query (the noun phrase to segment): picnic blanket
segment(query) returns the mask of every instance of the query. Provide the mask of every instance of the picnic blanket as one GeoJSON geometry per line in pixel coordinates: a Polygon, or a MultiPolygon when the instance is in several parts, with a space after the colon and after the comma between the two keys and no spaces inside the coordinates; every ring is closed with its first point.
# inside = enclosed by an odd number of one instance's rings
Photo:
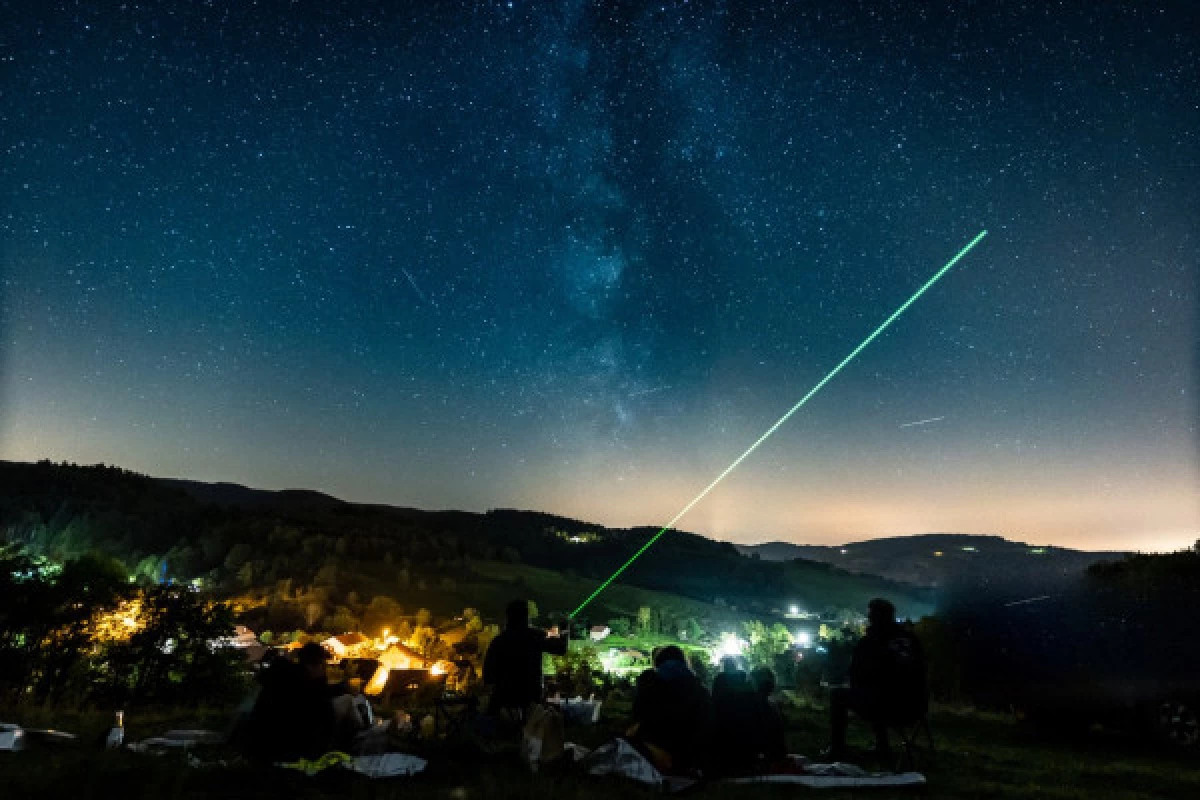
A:
{"type": "Polygon", "coordinates": [[[198,745],[212,745],[224,742],[225,737],[220,733],[211,730],[195,729],[175,729],[170,730],[159,736],[151,737],[135,742],[127,744],[125,748],[138,753],[154,753],[175,750],[187,750],[198,745]]]}
{"type": "Polygon", "coordinates": [[[23,729],[18,725],[6,723],[0,723],[0,751],[18,751],[24,749],[25,741],[25,734],[23,729]]]}
{"type": "Polygon", "coordinates": [[[615,775],[623,777],[670,792],[680,791],[694,785],[697,781],[688,777],[667,775],[661,772],[627,740],[618,738],[593,750],[584,760],[584,767],[589,774],[598,776],[615,775]]]}
{"type": "MultiPolygon", "coordinates": [[[[802,785],[811,788],[859,788],[913,786],[926,784],[925,776],[918,772],[895,773],[868,772],[857,765],[839,762],[830,764],[812,763],[801,756],[790,756],[794,769],[782,773],[757,775],[722,779],[724,783],[745,784],[765,783],[802,785]]],[[[595,749],[584,761],[584,767],[591,775],[616,775],[670,792],[680,791],[696,784],[698,780],[685,776],[668,775],[661,772],[629,742],[623,739],[617,739],[595,749]]]]}
{"type": "Polygon", "coordinates": [[[50,729],[26,728],[16,724],[8,723],[0,723],[0,751],[19,751],[24,749],[32,743],[67,743],[78,741],[76,734],[50,729]]]}
{"type": "Polygon", "coordinates": [[[317,759],[301,759],[297,761],[277,764],[278,766],[303,772],[310,777],[331,768],[345,768],[371,778],[382,778],[414,775],[424,771],[427,765],[425,760],[416,756],[400,753],[385,753],[369,755],[354,756],[338,751],[332,751],[317,759]]]}
{"type": "Polygon", "coordinates": [[[373,755],[364,755],[355,757],[345,767],[371,778],[380,778],[404,776],[411,776],[424,771],[427,765],[426,760],[414,755],[399,753],[384,753],[373,755]]]}
{"type": "Polygon", "coordinates": [[[804,763],[800,773],[766,774],[725,779],[726,783],[745,784],[765,783],[802,785],[811,788],[850,788],[895,787],[924,785],[927,781],[922,773],[914,772],[895,773],[885,772],[869,772],[856,765],[842,762],[827,763],[804,763]]]}
{"type": "MultiPolygon", "coordinates": [[[[295,762],[281,763],[280,766],[303,772],[311,776],[333,767],[345,768],[371,778],[381,778],[414,775],[423,771],[427,765],[426,761],[416,756],[400,753],[379,753],[355,756],[334,750],[318,759],[301,759],[295,762]]],[[[127,749],[140,753],[158,754],[179,750],[187,751],[198,745],[221,744],[224,740],[223,735],[214,731],[195,729],[177,729],[127,745],[127,749]]],[[[196,767],[225,766],[225,761],[202,761],[189,754],[189,764],[196,767]]]]}

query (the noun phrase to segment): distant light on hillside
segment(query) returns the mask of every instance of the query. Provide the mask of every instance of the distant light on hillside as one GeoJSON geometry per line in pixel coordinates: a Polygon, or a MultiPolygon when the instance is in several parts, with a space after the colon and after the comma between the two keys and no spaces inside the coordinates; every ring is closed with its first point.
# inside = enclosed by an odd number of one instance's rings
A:
{"type": "Polygon", "coordinates": [[[556,531],[555,535],[560,539],[573,544],[587,544],[596,542],[600,540],[600,536],[594,532],[587,532],[574,534],[564,531],[556,531]]]}
{"type": "Polygon", "coordinates": [[[714,664],[719,663],[722,658],[729,656],[737,657],[742,655],[748,644],[745,640],[740,638],[733,633],[725,632],[721,636],[717,644],[711,651],[712,661],[714,664]]]}

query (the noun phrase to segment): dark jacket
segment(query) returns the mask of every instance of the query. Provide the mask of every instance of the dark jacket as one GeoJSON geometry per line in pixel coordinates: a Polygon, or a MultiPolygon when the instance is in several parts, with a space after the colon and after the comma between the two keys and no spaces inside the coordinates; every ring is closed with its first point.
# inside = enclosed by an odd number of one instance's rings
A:
{"type": "Polygon", "coordinates": [[[781,712],[763,695],[756,693],[754,702],[755,734],[755,754],[769,763],[779,762],[787,759],[786,724],[781,712]]]}
{"type": "Polygon", "coordinates": [[[542,654],[547,653],[554,655],[565,655],[569,640],[565,637],[549,637],[544,630],[528,627],[510,628],[495,636],[488,649],[484,660],[483,675],[485,684],[494,687],[488,709],[493,713],[501,709],[524,709],[530,704],[542,699],[542,654]]]}
{"type": "Polygon", "coordinates": [[[739,670],[735,672],[722,672],[714,678],[712,694],[713,734],[712,762],[718,771],[733,774],[747,770],[754,764],[758,742],[757,695],[745,672],[739,670]]]}
{"type": "Polygon", "coordinates": [[[870,713],[878,717],[903,722],[918,718],[925,713],[927,707],[926,662],[919,640],[907,628],[898,625],[872,626],[855,647],[849,671],[850,684],[859,704],[870,708],[870,713]]]}
{"type": "Polygon", "coordinates": [[[246,754],[253,759],[275,762],[319,757],[329,750],[334,731],[333,690],[325,681],[311,679],[299,665],[280,657],[264,668],[260,675],[261,691],[239,737],[246,754]]]}
{"type": "Polygon", "coordinates": [[[709,693],[683,662],[672,660],[642,673],[637,680],[635,697],[632,710],[637,729],[635,740],[653,745],[670,755],[672,771],[683,772],[703,765],[710,736],[711,706],[709,693]]]}
{"type": "Polygon", "coordinates": [[[780,761],[786,757],[785,723],[781,714],[769,701],[767,696],[755,690],[743,671],[731,673],[723,672],[714,679],[712,699],[713,711],[713,750],[711,754],[711,764],[716,772],[733,775],[756,771],[762,764],[780,761]]]}

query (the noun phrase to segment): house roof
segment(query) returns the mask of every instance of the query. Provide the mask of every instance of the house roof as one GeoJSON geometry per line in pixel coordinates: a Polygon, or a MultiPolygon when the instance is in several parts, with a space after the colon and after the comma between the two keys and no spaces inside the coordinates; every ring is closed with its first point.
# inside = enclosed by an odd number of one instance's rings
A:
{"type": "Polygon", "coordinates": [[[394,643],[378,656],[381,665],[389,669],[398,668],[397,664],[417,664],[418,668],[426,666],[427,660],[416,651],[404,644],[394,643]]]}
{"type": "Polygon", "coordinates": [[[257,644],[242,648],[242,652],[246,661],[253,663],[260,662],[270,648],[264,645],[257,644]]]}
{"type": "Polygon", "coordinates": [[[353,647],[369,642],[368,638],[361,633],[355,632],[351,632],[338,635],[330,638],[336,641],[344,647],[353,647]]]}

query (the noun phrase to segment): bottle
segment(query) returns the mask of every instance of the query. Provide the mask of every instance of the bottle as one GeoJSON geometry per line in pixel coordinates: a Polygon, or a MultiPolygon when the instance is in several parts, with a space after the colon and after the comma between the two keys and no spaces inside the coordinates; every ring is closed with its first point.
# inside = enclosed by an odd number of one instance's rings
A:
{"type": "Polygon", "coordinates": [[[119,710],[115,712],[115,723],[108,733],[106,740],[106,745],[108,749],[116,749],[122,746],[124,738],[123,715],[123,711],[119,710]]]}

